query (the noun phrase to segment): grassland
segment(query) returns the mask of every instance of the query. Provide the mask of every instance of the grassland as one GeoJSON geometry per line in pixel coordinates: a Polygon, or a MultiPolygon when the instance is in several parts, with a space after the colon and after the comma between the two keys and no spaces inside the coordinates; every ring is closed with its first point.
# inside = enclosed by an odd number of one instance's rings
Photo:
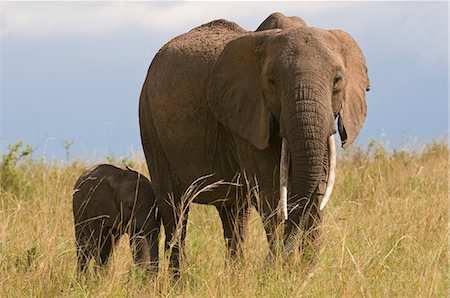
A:
{"type": "MultiPolygon", "coordinates": [[[[183,269],[182,278],[176,283],[171,282],[168,272],[163,268],[157,278],[148,278],[137,268],[132,265],[127,239],[122,239],[109,269],[87,278],[77,278],[75,271],[76,264],[71,203],[71,194],[74,181],[89,164],[78,159],[67,163],[43,161],[37,158],[30,158],[26,148],[13,146],[3,155],[0,172],[0,297],[146,297],[150,296],[213,297],[447,297],[449,293],[448,255],[449,215],[448,184],[448,145],[442,141],[425,146],[418,152],[386,152],[381,145],[372,144],[367,148],[354,150],[339,158],[336,187],[331,200],[324,213],[322,248],[316,265],[312,271],[306,272],[298,265],[285,266],[279,265],[267,266],[264,260],[268,250],[262,225],[256,211],[252,213],[244,258],[241,263],[234,266],[225,266],[221,224],[214,208],[194,205],[191,210],[188,228],[186,264],[183,269]]],[[[142,160],[134,160],[135,167],[146,174],[146,167],[142,160]]]]}

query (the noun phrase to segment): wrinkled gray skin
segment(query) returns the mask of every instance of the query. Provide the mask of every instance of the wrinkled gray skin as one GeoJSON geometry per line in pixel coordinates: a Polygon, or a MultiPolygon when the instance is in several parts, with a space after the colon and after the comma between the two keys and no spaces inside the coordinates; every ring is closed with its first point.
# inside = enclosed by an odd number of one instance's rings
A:
{"type": "Polygon", "coordinates": [[[343,148],[353,142],[362,127],[366,114],[365,93],[369,86],[366,63],[361,50],[349,34],[339,30],[325,30],[309,27],[299,18],[275,13],[268,17],[255,32],[247,32],[233,22],[218,20],[203,25],[175,38],[161,48],[151,63],[140,97],[139,116],[142,142],[149,169],[154,179],[155,191],[166,234],[166,250],[174,236],[177,223],[182,219],[182,233],[172,250],[171,263],[175,269],[179,266],[179,246],[184,244],[188,207],[183,215],[178,207],[182,205],[180,196],[196,178],[213,173],[209,183],[220,179],[242,183],[242,187],[219,187],[198,197],[194,202],[215,205],[221,218],[229,255],[234,256],[240,252],[250,205],[245,196],[249,188],[257,187],[260,196],[253,195],[252,201],[261,215],[272,253],[276,253],[275,229],[281,222],[277,215],[281,138],[287,138],[291,158],[289,176],[288,219],[285,223],[284,255],[289,256],[297,249],[304,253],[307,244],[312,244],[313,252],[317,251],[321,213],[318,206],[325,190],[328,173],[328,137],[336,132],[336,117],[343,148]],[[168,192],[174,194],[173,204],[166,201],[168,192]],[[242,173],[246,173],[248,184],[244,183],[242,173]],[[301,230],[306,237],[299,238],[301,230]]]}
{"type": "Polygon", "coordinates": [[[124,233],[128,233],[135,263],[150,271],[156,271],[158,264],[158,250],[160,223],[157,212],[156,201],[152,186],[148,179],[134,170],[118,168],[107,164],[100,164],[88,170],[78,178],[74,186],[73,203],[73,209],[77,249],[78,267],[79,272],[85,272],[89,261],[92,257],[100,267],[106,264],[114,247],[124,233]]]}

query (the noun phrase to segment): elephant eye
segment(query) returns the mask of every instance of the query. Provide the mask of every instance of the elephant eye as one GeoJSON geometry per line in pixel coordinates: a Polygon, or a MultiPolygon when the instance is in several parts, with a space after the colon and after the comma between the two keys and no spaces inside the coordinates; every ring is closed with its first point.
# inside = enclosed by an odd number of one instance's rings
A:
{"type": "Polygon", "coordinates": [[[333,84],[335,85],[341,81],[342,79],[342,75],[339,73],[338,72],[334,78],[333,84]]]}
{"type": "Polygon", "coordinates": [[[277,85],[276,84],[275,80],[273,78],[269,78],[268,80],[269,84],[271,84],[273,86],[277,85]]]}

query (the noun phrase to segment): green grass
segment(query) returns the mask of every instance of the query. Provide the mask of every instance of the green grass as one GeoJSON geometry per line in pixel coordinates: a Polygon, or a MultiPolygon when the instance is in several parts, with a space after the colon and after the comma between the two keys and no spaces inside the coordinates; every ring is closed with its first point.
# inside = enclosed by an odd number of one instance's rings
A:
{"type": "MultiPolygon", "coordinates": [[[[265,262],[268,247],[261,222],[256,212],[252,212],[244,257],[241,263],[231,267],[225,264],[225,249],[219,217],[213,207],[196,205],[192,206],[189,219],[187,243],[187,254],[181,280],[173,284],[166,269],[167,262],[163,261],[161,271],[157,278],[148,278],[132,264],[127,238],[123,238],[108,269],[81,279],[75,275],[76,260],[71,203],[72,188],[76,179],[90,164],[76,160],[69,163],[45,162],[30,158],[28,153],[22,156],[19,149],[9,155],[8,165],[4,166],[7,154],[3,154],[0,180],[9,182],[0,184],[0,297],[145,297],[149,295],[195,297],[443,297],[449,296],[448,251],[448,151],[446,143],[436,142],[415,153],[399,152],[387,152],[380,145],[372,144],[365,150],[357,149],[339,158],[336,186],[330,202],[325,209],[321,251],[313,271],[305,271],[297,262],[283,267],[280,263],[269,267],[265,262]],[[19,157],[11,163],[11,154],[19,157]]],[[[143,160],[132,160],[139,172],[147,173],[143,160]]]]}

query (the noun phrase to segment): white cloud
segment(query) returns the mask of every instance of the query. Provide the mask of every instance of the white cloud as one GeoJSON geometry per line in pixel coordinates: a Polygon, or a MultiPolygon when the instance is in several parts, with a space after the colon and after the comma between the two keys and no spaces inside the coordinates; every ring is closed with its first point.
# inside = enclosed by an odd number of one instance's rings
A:
{"type": "Polygon", "coordinates": [[[248,30],[254,30],[271,12],[280,11],[288,15],[296,15],[304,18],[309,25],[327,28],[341,28],[349,32],[359,41],[364,41],[371,47],[379,47],[384,56],[393,53],[401,53],[412,56],[423,69],[430,71],[441,64],[447,50],[442,44],[446,44],[447,34],[447,16],[446,12],[448,4],[444,3],[406,2],[230,2],[36,2],[2,2],[2,29],[3,37],[23,37],[28,38],[84,36],[105,36],[121,30],[142,30],[150,35],[156,33],[167,35],[167,40],[196,26],[214,19],[223,18],[235,21],[248,30]]]}
{"type": "Polygon", "coordinates": [[[34,3],[5,3],[3,15],[4,21],[4,35],[8,36],[12,35],[16,36],[43,37],[55,35],[71,35],[84,34],[91,35],[108,33],[112,32],[122,26],[135,25],[141,25],[146,22],[145,14],[146,10],[140,9],[135,5],[115,2],[109,3],[52,2],[34,3]]]}
{"type": "Polygon", "coordinates": [[[8,36],[14,35],[18,36],[39,37],[56,35],[79,34],[87,35],[112,33],[121,28],[131,27],[160,32],[175,31],[192,27],[216,18],[225,18],[236,21],[240,20],[250,25],[255,27],[267,16],[272,12],[280,10],[284,12],[301,10],[301,16],[316,14],[321,11],[349,4],[328,4],[324,6],[319,3],[303,2],[286,2],[282,4],[271,2],[264,2],[256,4],[252,2],[121,2],[41,2],[37,3],[23,2],[4,2],[3,7],[3,35],[8,36]]]}

